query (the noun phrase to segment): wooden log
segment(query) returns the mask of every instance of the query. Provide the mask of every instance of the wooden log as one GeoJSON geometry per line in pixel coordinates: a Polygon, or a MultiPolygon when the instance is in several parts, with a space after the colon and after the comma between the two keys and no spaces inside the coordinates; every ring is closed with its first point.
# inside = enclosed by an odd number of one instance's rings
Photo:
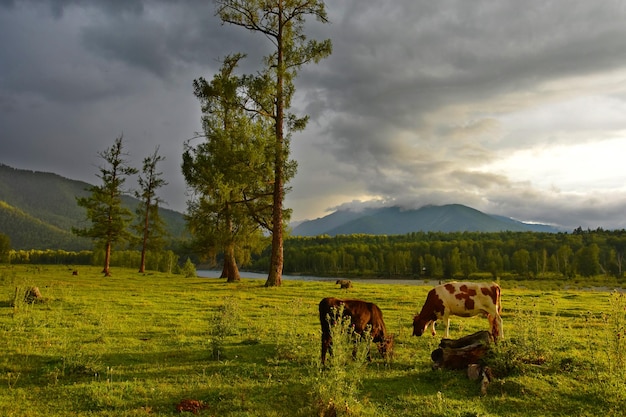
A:
{"type": "Polygon", "coordinates": [[[431,353],[431,357],[434,363],[432,369],[446,369],[457,370],[466,369],[467,375],[470,380],[476,381],[480,380],[480,392],[483,396],[487,394],[487,388],[493,377],[490,368],[486,366],[482,363],[482,359],[490,349],[490,345],[494,340],[493,335],[488,331],[480,331],[473,334],[457,339],[442,339],[437,349],[431,353]]]}
{"type": "Polygon", "coordinates": [[[434,362],[433,369],[465,369],[471,364],[481,363],[480,361],[490,349],[490,345],[493,340],[492,334],[488,331],[480,331],[473,334],[457,339],[442,339],[438,348],[431,353],[431,358],[434,362]]]}

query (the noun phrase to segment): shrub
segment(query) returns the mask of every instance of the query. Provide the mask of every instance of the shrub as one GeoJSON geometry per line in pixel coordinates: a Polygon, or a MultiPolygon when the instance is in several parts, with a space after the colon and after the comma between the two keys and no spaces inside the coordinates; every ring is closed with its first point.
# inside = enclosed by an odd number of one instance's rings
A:
{"type": "Polygon", "coordinates": [[[333,341],[332,354],[327,357],[327,366],[323,368],[318,368],[319,375],[315,380],[313,389],[314,405],[319,416],[361,415],[363,407],[358,398],[358,391],[362,384],[362,375],[364,375],[364,369],[368,362],[367,358],[372,339],[368,329],[361,335],[354,333],[350,317],[342,317],[343,306],[336,310],[330,329],[333,341]]]}
{"type": "Polygon", "coordinates": [[[193,278],[197,277],[197,274],[195,266],[192,261],[188,257],[185,263],[182,268],[182,273],[184,277],[189,278],[193,278]]]}
{"type": "Polygon", "coordinates": [[[622,381],[626,378],[626,295],[617,291],[613,291],[609,298],[609,303],[610,309],[608,313],[602,318],[607,325],[607,349],[608,371],[615,379],[622,381]]]}
{"type": "Polygon", "coordinates": [[[232,299],[228,297],[223,305],[219,306],[216,312],[210,317],[210,328],[209,333],[210,337],[209,341],[211,349],[211,354],[213,359],[218,360],[223,357],[224,344],[226,337],[234,334],[236,330],[236,325],[239,320],[239,308],[236,302],[232,299]]]}
{"type": "MultiPolygon", "coordinates": [[[[286,313],[288,317],[290,317],[286,328],[275,328],[273,334],[274,332],[276,347],[276,359],[281,360],[295,360],[302,350],[302,345],[304,345],[300,332],[301,330],[299,324],[300,318],[294,315],[286,313]]],[[[301,311],[305,308],[300,297],[292,300],[285,306],[287,311],[301,311]]]]}
{"type": "MultiPolygon", "coordinates": [[[[515,306],[514,320],[507,326],[515,330],[514,336],[510,336],[494,346],[486,359],[487,364],[491,367],[496,376],[501,377],[523,373],[529,365],[542,365],[550,359],[556,343],[555,333],[541,323],[541,313],[535,303],[530,310],[522,310],[521,305],[521,300],[518,299],[515,306]]],[[[505,334],[511,335],[511,331],[505,334]]]]}

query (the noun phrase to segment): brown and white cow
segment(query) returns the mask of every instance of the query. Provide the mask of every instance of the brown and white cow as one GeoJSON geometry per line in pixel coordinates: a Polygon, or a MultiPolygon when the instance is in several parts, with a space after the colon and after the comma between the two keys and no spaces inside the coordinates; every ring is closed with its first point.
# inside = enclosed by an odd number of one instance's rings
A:
{"type": "Polygon", "coordinates": [[[451,282],[446,284],[439,285],[430,290],[420,313],[413,318],[413,336],[421,336],[432,323],[432,335],[436,335],[435,322],[441,319],[446,323],[446,338],[449,338],[449,319],[451,315],[463,317],[470,317],[482,314],[488,316],[492,334],[495,340],[504,337],[503,332],[501,314],[501,290],[498,284],[494,283],[451,282]]]}
{"type": "Polygon", "coordinates": [[[382,312],[376,304],[360,300],[350,299],[343,300],[335,298],[323,298],[319,304],[319,315],[322,332],[321,342],[321,363],[325,363],[327,352],[332,354],[332,343],[331,326],[336,324],[335,320],[341,306],[343,306],[342,317],[349,317],[355,333],[362,335],[368,326],[371,326],[370,333],[372,339],[377,345],[379,351],[383,358],[387,358],[391,354],[393,347],[393,336],[388,334],[385,325],[382,312]]]}

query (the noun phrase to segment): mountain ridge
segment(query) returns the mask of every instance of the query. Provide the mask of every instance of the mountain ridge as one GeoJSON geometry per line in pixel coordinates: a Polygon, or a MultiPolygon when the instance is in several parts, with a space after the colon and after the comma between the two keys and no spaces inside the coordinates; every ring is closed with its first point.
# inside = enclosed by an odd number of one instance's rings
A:
{"type": "Polygon", "coordinates": [[[313,220],[305,221],[293,228],[292,235],[297,236],[335,235],[364,234],[384,235],[404,234],[412,232],[461,232],[465,231],[482,232],[521,231],[561,232],[558,228],[548,225],[524,223],[504,216],[489,215],[473,208],[460,204],[426,205],[417,209],[403,209],[397,206],[378,208],[366,208],[360,211],[344,210],[339,210],[324,217],[313,220]]]}

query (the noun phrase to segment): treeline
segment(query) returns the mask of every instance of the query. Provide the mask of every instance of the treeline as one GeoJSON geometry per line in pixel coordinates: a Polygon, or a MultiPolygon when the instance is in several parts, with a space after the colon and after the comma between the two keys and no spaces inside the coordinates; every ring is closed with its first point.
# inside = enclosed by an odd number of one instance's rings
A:
{"type": "MultiPolygon", "coordinates": [[[[579,228],[570,233],[500,232],[492,233],[470,232],[449,233],[419,232],[393,236],[375,235],[351,235],[307,237],[291,237],[285,241],[285,256],[284,273],[323,276],[362,276],[430,278],[436,279],[467,278],[489,275],[493,278],[517,278],[528,279],[554,277],[572,278],[576,276],[588,277],[602,274],[622,278],[624,255],[626,251],[626,231],[584,230],[579,228]]],[[[267,251],[254,260],[251,267],[255,270],[266,270],[269,255],[267,251]]]]}
{"type": "MultiPolygon", "coordinates": [[[[570,233],[503,232],[491,233],[469,232],[450,233],[419,232],[402,235],[351,235],[307,237],[291,237],[285,240],[284,255],[284,273],[320,276],[351,276],[401,278],[447,279],[497,278],[527,279],[588,277],[603,275],[623,279],[626,250],[626,231],[584,230],[579,228],[570,233]]],[[[105,251],[25,250],[9,250],[7,262],[15,264],[101,265],[105,251]]],[[[197,261],[191,253],[182,256],[171,250],[157,252],[148,252],[145,269],[178,274],[190,260],[197,261]]],[[[112,253],[111,266],[136,268],[140,261],[140,252],[135,250],[117,250],[112,253]]],[[[260,254],[252,257],[245,269],[266,272],[269,265],[270,246],[260,254]]]]}
{"type": "MultiPolygon", "coordinates": [[[[83,265],[91,265],[95,266],[102,265],[105,254],[103,250],[96,251],[84,250],[80,251],[50,250],[9,250],[8,262],[11,264],[24,264],[47,265],[51,264],[72,266],[83,265]]],[[[181,269],[185,267],[185,264],[181,264],[179,255],[170,250],[158,252],[148,252],[146,258],[146,270],[158,271],[170,273],[180,273],[181,269]]],[[[141,252],[136,250],[117,250],[112,252],[111,261],[111,266],[129,268],[137,268],[140,264],[141,252]]],[[[187,257],[187,262],[190,262],[187,257]]]]}

